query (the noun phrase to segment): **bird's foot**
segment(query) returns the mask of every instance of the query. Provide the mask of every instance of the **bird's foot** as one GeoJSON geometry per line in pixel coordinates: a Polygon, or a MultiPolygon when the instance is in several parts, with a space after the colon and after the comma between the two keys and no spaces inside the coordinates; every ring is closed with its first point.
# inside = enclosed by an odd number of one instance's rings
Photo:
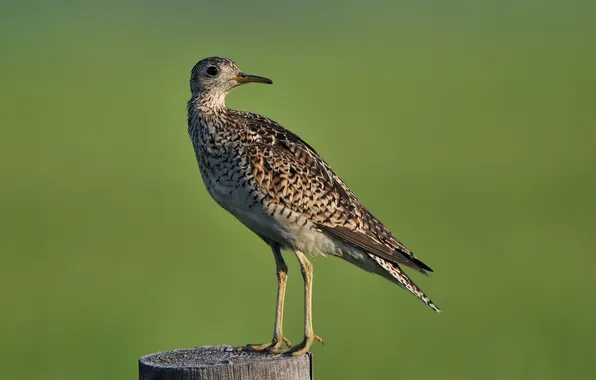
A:
{"type": "Polygon", "coordinates": [[[279,348],[275,349],[271,348],[266,351],[276,354],[291,354],[295,356],[301,355],[307,353],[310,349],[315,340],[324,345],[322,338],[313,334],[309,336],[305,336],[304,340],[299,344],[295,346],[288,348],[279,348]]]}
{"type": "Polygon", "coordinates": [[[245,346],[241,346],[238,350],[245,351],[266,351],[271,352],[275,350],[284,350],[281,346],[285,344],[287,347],[291,347],[291,342],[286,338],[283,335],[279,337],[274,337],[271,342],[258,345],[252,345],[250,344],[245,346]]]}

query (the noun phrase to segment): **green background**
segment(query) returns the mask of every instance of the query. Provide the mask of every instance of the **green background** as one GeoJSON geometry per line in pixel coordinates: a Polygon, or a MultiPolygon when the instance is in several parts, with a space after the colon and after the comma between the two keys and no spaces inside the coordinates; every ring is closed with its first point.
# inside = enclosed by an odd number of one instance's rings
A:
{"type": "MultiPolygon", "coordinates": [[[[189,69],[201,58],[217,54],[235,59],[244,71],[273,78],[274,86],[244,86],[229,97],[229,106],[265,114],[305,138],[329,162],[371,211],[436,271],[432,278],[412,276],[444,311],[440,316],[394,285],[335,258],[315,258],[314,324],[326,344],[314,346],[317,379],[545,379],[590,378],[596,349],[595,251],[596,195],[596,2],[544,1],[367,2],[181,1],[111,1],[2,2],[0,16],[0,364],[3,378],[86,379],[129,379],[137,377],[137,359],[148,352],[202,345],[258,343],[271,338],[276,286],[273,258],[267,246],[208,198],[186,132],[189,69]]],[[[289,339],[299,343],[302,331],[302,280],[292,252],[286,254],[290,267],[285,329],[289,339]]]]}

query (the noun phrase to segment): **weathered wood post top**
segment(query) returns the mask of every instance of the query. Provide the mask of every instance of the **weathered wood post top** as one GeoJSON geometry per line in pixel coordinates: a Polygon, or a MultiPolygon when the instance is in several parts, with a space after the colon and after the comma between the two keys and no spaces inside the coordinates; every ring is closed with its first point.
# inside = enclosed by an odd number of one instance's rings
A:
{"type": "Polygon", "coordinates": [[[283,380],[313,380],[312,357],[310,353],[298,356],[284,355],[277,355],[260,352],[244,352],[230,346],[207,346],[187,349],[180,349],[146,355],[139,359],[139,380],[146,380],[283,380]]]}

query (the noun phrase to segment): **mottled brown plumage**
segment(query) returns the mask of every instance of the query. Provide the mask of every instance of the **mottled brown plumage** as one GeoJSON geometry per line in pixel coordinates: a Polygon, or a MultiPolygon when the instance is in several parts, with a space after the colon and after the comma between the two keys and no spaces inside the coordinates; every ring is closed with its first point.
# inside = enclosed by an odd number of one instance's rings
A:
{"type": "MultiPolygon", "coordinates": [[[[224,58],[212,57],[201,61],[192,69],[191,80],[192,97],[188,104],[189,134],[192,140],[202,177],[209,192],[216,201],[269,244],[274,252],[278,269],[278,277],[282,272],[284,290],[286,269],[279,248],[291,249],[295,251],[300,261],[307,289],[309,273],[312,281],[312,268],[302,253],[306,253],[338,256],[368,271],[379,274],[407,289],[433,309],[440,311],[398,266],[402,264],[424,274],[432,269],[415,257],[411,251],[395,238],[391,232],[363,206],[353,193],[310,145],[277,123],[261,115],[228,109],[225,104],[225,95],[233,88],[247,82],[271,83],[269,79],[242,74],[233,61],[224,58]]],[[[278,302],[275,337],[272,343],[251,348],[280,352],[283,337],[279,315],[283,310],[283,290],[278,292],[278,302]]],[[[304,353],[316,337],[306,321],[305,326],[305,341],[291,350],[298,353],[304,353]]]]}

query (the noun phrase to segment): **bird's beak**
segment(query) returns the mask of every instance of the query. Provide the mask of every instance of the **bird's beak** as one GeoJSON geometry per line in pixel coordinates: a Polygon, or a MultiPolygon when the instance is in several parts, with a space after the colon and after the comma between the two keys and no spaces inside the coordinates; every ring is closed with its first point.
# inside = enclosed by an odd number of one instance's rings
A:
{"type": "Polygon", "coordinates": [[[245,74],[241,72],[236,77],[232,78],[234,80],[241,84],[248,83],[256,83],[273,84],[272,80],[269,79],[264,77],[253,75],[245,74]]]}

